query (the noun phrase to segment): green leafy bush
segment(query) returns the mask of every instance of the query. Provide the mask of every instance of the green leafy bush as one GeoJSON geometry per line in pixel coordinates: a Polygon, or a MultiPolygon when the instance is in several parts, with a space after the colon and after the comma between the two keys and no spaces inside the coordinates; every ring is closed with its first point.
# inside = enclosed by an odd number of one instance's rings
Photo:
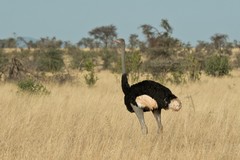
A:
{"type": "Polygon", "coordinates": [[[84,75],[84,77],[86,84],[90,87],[95,85],[98,79],[98,78],[95,74],[95,72],[91,71],[89,72],[88,73],[84,75]]]}
{"type": "Polygon", "coordinates": [[[87,59],[84,64],[85,66],[84,65],[85,70],[89,72],[94,70],[95,65],[92,59],[87,59]]]}
{"type": "Polygon", "coordinates": [[[209,57],[205,62],[205,71],[208,75],[215,76],[223,76],[229,74],[229,73],[231,69],[228,58],[227,56],[217,55],[213,55],[209,57]]]}
{"type": "Polygon", "coordinates": [[[85,63],[85,67],[84,67],[85,69],[88,73],[84,75],[84,78],[87,85],[90,86],[90,87],[95,85],[98,79],[98,78],[95,73],[94,69],[95,65],[92,59],[87,59],[85,63]]]}
{"type": "Polygon", "coordinates": [[[53,72],[60,71],[64,65],[64,60],[63,62],[62,54],[63,54],[61,50],[57,49],[46,49],[48,50],[40,51],[38,54],[38,61],[37,59],[38,70],[42,71],[53,72]]]}
{"type": "Polygon", "coordinates": [[[17,85],[19,86],[17,87],[21,90],[19,91],[25,92],[37,94],[48,94],[51,92],[49,91],[48,91],[44,85],[32,79],[25,79],[20,81],[19,81],[17,85]]]}

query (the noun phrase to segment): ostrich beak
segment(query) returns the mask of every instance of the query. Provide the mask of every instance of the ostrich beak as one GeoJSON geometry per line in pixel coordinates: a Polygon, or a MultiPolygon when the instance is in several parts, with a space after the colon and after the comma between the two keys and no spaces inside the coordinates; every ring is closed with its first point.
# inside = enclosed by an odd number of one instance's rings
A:
{"type": "Polygon", "coordinates": [[[121,44],[120,40],[117,39],[112,42],[119,44],[120,42],[121,44]]]}

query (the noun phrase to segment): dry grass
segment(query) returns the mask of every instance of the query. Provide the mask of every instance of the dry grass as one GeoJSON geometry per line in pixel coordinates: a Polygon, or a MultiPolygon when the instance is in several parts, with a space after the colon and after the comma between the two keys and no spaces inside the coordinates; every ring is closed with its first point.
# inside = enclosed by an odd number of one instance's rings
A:
{"type": "Polygon", "coordinates": [[[26,160],[31,159],[96,159],[100,160],[115,159],[136,159],[140,160],[149,159],[153,160],[162,159],[170,160],[171,159],[189,159],[193,160],[204,159],[219,159],[224,160],[239,159],[240,155],[240,101],[239,97],[240,93],[240,73],[235,71],[232,77],[228,77],[220,79],[210,78],[203,78],[201,82],[180,86],[168,86],[182,99],[183,105],[182,110],[177,113],[170,111],[163,111],[162,120],[163,120],[164,132],[161,136],[156,133],[156,123],[151,113],[145,113],[146,121],[150,133],[146,136],[141,135],[140,126],[135,115],[128,112],[123,104],[123,95],[115,76],[109,73],[101,73],[96,87],[88,88],[84,85],[68,85],[60,86],[52,85],[48,87],[52,92],[49,96],[36,96],[17,94],[15,85],[7,84],[2,84],[0,92],[0,159],[22,159],[26,160]],[[191,102],[191,98],[187,98],[190,94],[194,103],[191,102]]]}

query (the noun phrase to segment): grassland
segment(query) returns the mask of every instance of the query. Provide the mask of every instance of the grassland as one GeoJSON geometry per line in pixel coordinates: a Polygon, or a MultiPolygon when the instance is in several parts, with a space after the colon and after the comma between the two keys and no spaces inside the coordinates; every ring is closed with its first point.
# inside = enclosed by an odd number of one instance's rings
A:
{"type": "Polygon", "coordinates": [[[76,84],[68,84],[60,86],[51,84],[47,84],[47,88],[51,90],[51,94],[46,96],[41,96],[22,94],[17,93],[17,87],[13,84],[0,84],[0,160],[18,159],[29,160],[64,159],[68,160],[75,159],[117,160],[128,159],[146,160],[148,159],[155,160],[160,159],[173,160],[196,160],[200,159],[209,160],[238,160],[240,155],[240,71],[234,71],[231,76],[220,79],[216,78],[204,77],[198,82],[179,86],[167,85],[182,100],[183,106],[182,110],[178,112],[166,111],[162,111],[162,118],[164,129],[162,136],[156,133],[156,123],[151,113],[146,113],[145,117],[150,133],[146,136],[141,135],[140,126],[135,115],[128,112],[123,104],[123,95],[121,91],[119,79],[112,74],[103,72],[98,75],[99,79],[97,86],[90,88],[86,87],[83,80],[76,84]]]}

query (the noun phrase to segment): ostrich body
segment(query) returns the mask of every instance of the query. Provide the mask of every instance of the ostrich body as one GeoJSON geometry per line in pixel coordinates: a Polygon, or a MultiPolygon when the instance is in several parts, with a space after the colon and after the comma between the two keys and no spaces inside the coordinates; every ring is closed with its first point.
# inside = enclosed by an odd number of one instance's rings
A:
{"type": "Polygon", "coordinates": [[[159,133],[162,131],[163,127],[161,121],[161,109],[165,109],[166,110],[171,109],[175,111],[179,111],[181,108],[181,103],[179,99],[166,87],[154,81],[149,80],[145,80],[141,82],[131,85],[132,86],[129,85],[126,71],[125,66],[125,43],[124,39],[119,39],[115,41],[120,45],[120,46],[122,57],[122,78],[121,82],[122,86],[122,90],[125,96],[124,97],[124,102],[128,111],[132,113],[135,113],[140,123],[143,134],[147,134],[148,132],[147,126],[146,126],[144,118],[144,112],[152,111],[153,114],[157,122],[158,129],[157,132],[159,133]]]}

